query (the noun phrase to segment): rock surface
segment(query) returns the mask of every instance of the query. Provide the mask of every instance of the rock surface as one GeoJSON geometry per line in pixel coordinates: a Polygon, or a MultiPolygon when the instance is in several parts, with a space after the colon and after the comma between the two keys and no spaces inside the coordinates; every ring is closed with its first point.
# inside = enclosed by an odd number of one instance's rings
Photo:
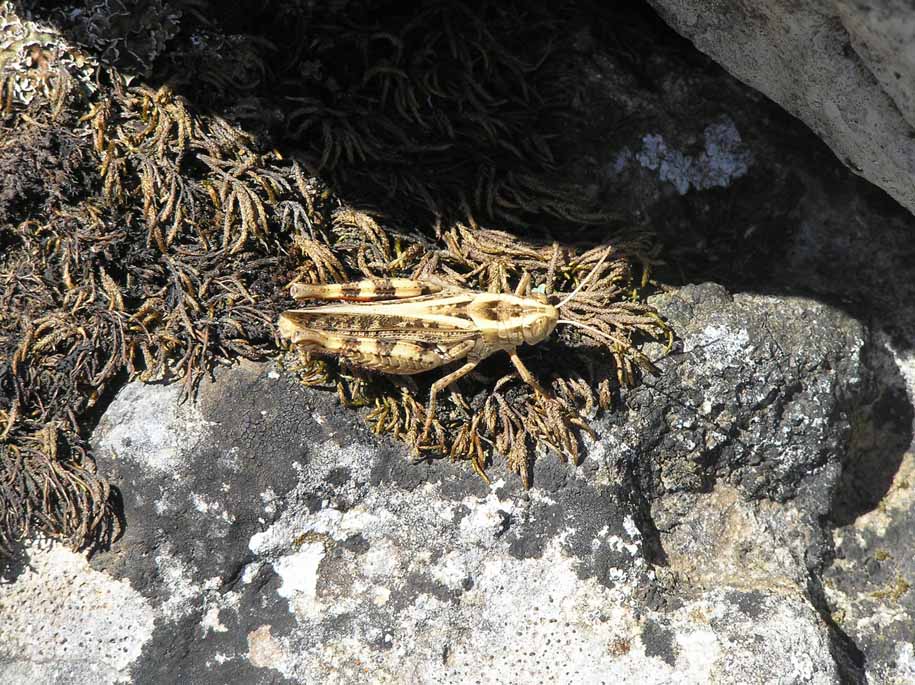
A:
{"type": "Polygon", "coordinates": [[[109,575],[92,569],[83,555],[73,553],[58,543],[34,541],[8,572],[18,574],[14,584],[0,584],[0,676],[4,683],[122,683],[153,633],[154,618],[147,601],[127,580],[115,580],[109,575]]]}
{"type": "Polygon", "coordinates": [[[741,80],[759,90],[810,126],[848,167],[885,190],[911,211],[915,211],[915,135],[915,17],[910,3],[899,0],[823,0],[803,4],[789,0],[747,0],[726,3],[685,0],[649,0],[668,23],[741,80]]]}
{"type": "MultiPolygon", "coordinates": [[[[112,402],[95,433],[95,448],[124,494],[125,536],[90,564],[59,548],[34,545],[24,552],[29,566],[2,592],[0,602],[18,602],[17,616],[54,615],[58,633],[106,631],[124,653],[73,657],[65,643],[47,646],[66,682],[77,682],[88,660],[111,683],[128,671],[133,682],[476,682],[742,682],[760,682],[760,672],[784,682],[838,683],[852,660],[834,626],[823,617],[815,572],[823,566],[825,543],[819,521],[838,478],[842,445],[850,431],[847,407],[861,403],[866,387],[861,359],[869,342],[863,328],[847,315],[811,300],[744,295],[732,298],[719,286],[704,284],[661,296],[656,303],[681,331],[682,347],[662,361],[662,381],[630,394],[626,411],[610,417],[581,467],[566,466],[547,455],[538,461],[534,488],[526,492],[511,478],[488,487],[461,464],[410,465],[401,445],[373,439],[353,411],[340,409],[334,394],[299,388],[268,364],[224,369],[195,402],[181,403],[179,387],[130,384],[112,402]],[[54,607],[29,589],[43,567],[68,581],[56,588],[54,607]],[[95,599],[99,577],[122,594],[86,619],[80,608],[95,599]],[[778,449],[748,449],[767,443],[753,432],[768,434],[778,449]]],[[[38,656],[2,645],[0,667],[15,678],[38,667],[38,656]]]]}
{"type": "Polygon", "coordinates": [[[94,436],[101,466],[121,488],[125,536],[89,561],[45,540],[25,545],[0,582],[0,682],[252,682],[530,682],[909,683],[915,678],[912,430],[915,398],[915,271],[912,216],[839,165],[804,127],[642,16],[613,24],[622,34],[609,41],[585,31],[576,39],[594,60],[585,83],[595,127],[580,143],[583,175],[634,223],[653,226],[668,247],[657,277],[665,283],[703,283],[672,289],[654,299],[681,336],[660,377],[627,394],[624,405],[599,422],[600,437],[577,468],[543,456],[527,493],[495,465],[491,490],[460,463],[409,464],[401,444],[376,438],[332,394],[301,389],[269,365],[223,369],[194,402],[181,402],[177,386],[128,384],[107,409],[94,436]]]}

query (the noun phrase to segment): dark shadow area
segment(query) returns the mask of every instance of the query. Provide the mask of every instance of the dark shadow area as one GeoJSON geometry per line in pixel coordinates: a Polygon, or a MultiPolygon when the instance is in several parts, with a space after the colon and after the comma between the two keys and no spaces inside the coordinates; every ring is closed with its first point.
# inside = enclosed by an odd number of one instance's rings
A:
{"type": "Polygon", "coordinates": [[[9,549],[4,549],[0,556],[0,576],[3,584],[13,584],[28,567],[28,562],[22,545],[18,543],[14,543],[9,549]]]}
{"type": "Polygon", "coordinates": [[[852,435],[843,462],[843,471],[833,498],[830,521],[837,526],[852,525],[858,517],[877,508],[891,487],[902,460],[913,440],[912,429],[915,413],[908,396],[904,379],[901,375],[894,359],[882,345],[874,344],[868,348],[867,366],[873,374],[869,389],[872,393],[872,401],[859,405],[852,410],[852,435]]]}
{"type": "Polygon", "coordinates": [[[254,136],[262,149],[278,149],[301,162],[309,173],[321,175],[349,205],[374,207],[396,224],[407,225],[429,235],[433,226],[453,219],[494,222],[535,234],[550,223],[558,235],[571,232],[570,224],[606,223],[595,196],[568,174],[568,144],[587,123],[587,114],[579,109],[585,88],[580,69],[587,55],[574,40],[595,14],[587,3],[405,2],[367,1],[311,4],[279,1],[222,3],[178,0],[168,3],[120,3],[120,13],[68,11],[81,3],[26,2],[37,15],[50,20],[76,43],[90,47],[124,72],[137,75],[154,88],[165,86],[191,101],[196,111],[225,117],[254,136]]]}
{"type": "Polygon", "coordinates": [[[650,497],[644,493],[638,477],[633,477],[630,482],[630,490],[633,503],[633,509],[636,524],[642,536],[642,551],[647,562],[653,566],[669,567],[669,557],[663,546],[661,534],[652,515],[651,510],[652,505],[650,497]]]}

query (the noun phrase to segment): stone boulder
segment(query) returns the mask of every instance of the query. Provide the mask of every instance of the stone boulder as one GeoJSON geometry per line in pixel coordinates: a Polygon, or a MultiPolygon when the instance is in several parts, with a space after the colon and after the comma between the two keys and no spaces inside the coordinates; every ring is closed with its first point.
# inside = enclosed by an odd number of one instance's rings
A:
{"type": "Polygon", "coordinates": [[[665,21],[742,81],[760,91],[806,123],[848,167],[880,187],[911,211],[915,211],[915,13],[910,3],[899,0],[854,1],[850,0],[820,0],[800,3],[789,0],[743,0],[727,3],[687,0],[649,0],[665,21]]]}
{"type": "Polygon", "coordinates": [[[246,364],[221,370],[194,401],[182,402],[179,386],[129,384],[106,410],[93,439],[101,464],[122,491],[126,533],[109,549],[87,561],[53,544],[35,542],[22,550],[21,563],[0,593],[6,619],[0,629],[0,674],[77,683],[91,670],[97,682],[395,682],[673,682],[753,682],[763,670],[785,682],[833,683],[855,668],[841,633],[824,613],[818,577],[827,550],[820,522],[836,486],[853,408],[872,390],[863,361],[870,340],[861,325],[834,308],[801,298],[729,295],[722,287],[703,284],[658,297],[655,303],[681,332],[679,347],[661,361],[662,377],[629,394],[625,408],[598,423],[600,435],[577,468],[541,455],[529,492],[494,464],[489,488],[463,463],[410,464],[405,446],[371,435],[356,412],[340,407],[334,393],[302,389],[271,365],[246,364]]]}

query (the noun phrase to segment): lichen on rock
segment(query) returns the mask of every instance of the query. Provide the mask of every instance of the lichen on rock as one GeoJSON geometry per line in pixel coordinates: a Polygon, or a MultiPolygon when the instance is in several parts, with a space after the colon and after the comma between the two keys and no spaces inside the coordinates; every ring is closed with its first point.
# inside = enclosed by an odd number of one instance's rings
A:
{"type": "MultiPolygon", "coordinates": [[[[724,432],[712,454],[696,461],[707,465],[706,481],[683,480],[675,470],[657,480],[646,475],[666,473],[680,443],[630,439],[658,417],[694,416],[696,431],[704,424],[691,387],[703,387],[709,404],[731,411],[740,426],[757,412],[754,402],[742,402],[744,390],[784,364],[778,355],[747,361],[747,349],[792,345],[798,360],[832,358],[833,370],[800,362],[795,368],[810,398],[795,397],[782,383],[768,399],[779,415],[790,416],[792,402],[817,402],[827,414],[861,389],[851,370],[864,339],[853,320],[813,303],[762,297],[732,299],[713,286],[691,288],[658,304],[670,317],[684,317],[683,356],[666,362],[670,385],[630,396],[626,420],[604,422],[584,464],[576,468],[543,461],[530,491],[504,480],[487,487],[471,473],[444,462],[423,467],[406,463],[396,442],[374,443],[357,418],[318,392],[298,387],[266,365],[248,365],[220,371],[215,382],[203,384],[198,405],[180,404],[177,388],[131,385],[113,402],[95,435],[96,445],[129,497],[123,556],[98,555],[95,567],[131,580],[157,608],[164,621],[146,648],[151,656],[191,625],[222,626],[187,632],[188,658],[180,663],[137,662],[137,671],[163,679],[215,669],[214,676],[268,668],[293,682],[375,680],[437,682],[487,677],[506,683],[543,679],[643,678],[662,683],[678,674],[690,681],[740,682],[771,661],[780,677],[834,683],[841,669],[830,655],[834,638],[806,588],[812,555],[822,543],[816,507],[825,507],[837,477],[837,455],[822,449],[843,432],[841,415],[815,429],[790,421],[784,437],[799,461],[789,471],[774,452],[759,453],[755,466],[790,503],[773,502],[739,476],[745,434],[724,432]],[[780,323],[770,314],[790,305],[817,312],[818,332],[800,339],[794,329],[797,316],[780,323]],[[184,455],[178,479],[160,477],[161,434],[184,455]],[[153,551],[168,530],[168,560],[153,551]],[[218,509],[198,505],[211,500],[224,502],[218,509]],[[703,492],[719,477],[713,498],[703,492]]],[[[693,438],[664,429],[685,445],[693,438]]]]}
{"type": "MultiPolygon", "coordinates": [[[[12,310],[0,308],[0,426],[7,474],[50,474],[60,486],[47,501],[79,540],[86,521],[118,520],[88,560],[53,541],[9,539],[0,593],[0,675],[11,682],[331,682],[578,681],[855,683],[908,681],[912,670],[911,495],[915,309],[910,214],[845,170],[804,126],[732,78],[638,6],[561,5],[502,2],[477,15],[454,2],[424,3],[413,25],[396,13],[372,14],[378,3],[227,3],[201,18],[202,2],[89,2],[29,3],[29,19],[108,62],[92,73],[97,90],[54,86],[13,101],[0,126],[0,241],[0,270],[12,310]],[[679,335],[606,356],[570,333],[522,352],[537,374],[589,419],[570,464],[550,456],[528,463],[529,487],[501,467],[515,440],[503,433],[485,482],[466,465],[439,458],[411,464],[402,441],[430,378],[400,385],[292,354],[276,357],[273,324],[290,282],[435,272],[481,289],[512,287],[526,269],[541,288],[572,289],[628,224],[639,236],[603,273],[619,292],[593,305],[602,312],[656,309],[679,335]],[[634,389],[616,374],[637,368],[638,351],[659,367],[634,389]],[[146,37],[124,18],[152,27],[161,15],[163,33],[146,37]],[[645,263],[654,295],[638,299],[645,263]],[[416,85],[415,69],[440,79],[416,85]]],[[[438,421],[455,432],[493,403],[527,411],[531,400],[497,357],[441,405],[438,421]]],[[[43,511],[41,481],[0,475],[0,498],[25,481],[33,509],[7,506],[5,524],[21,531],[43,511]]],[[[22,58],[11,67],[29,78],[41,76],[41,63],[22,58]]]]}

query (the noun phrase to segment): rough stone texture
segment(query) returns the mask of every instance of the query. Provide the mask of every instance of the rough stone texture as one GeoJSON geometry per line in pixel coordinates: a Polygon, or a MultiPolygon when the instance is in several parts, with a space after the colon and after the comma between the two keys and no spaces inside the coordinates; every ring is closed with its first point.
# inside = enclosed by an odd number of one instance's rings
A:
{"type": "Polygon", "coordinates": [[[903,683],[915,682],[915,654],[913,650],[913,618],[915,614],[915,598],[911,589],[915,573],[915,547],[911,533],[915,526],[915,498],[913,494],[913,479],[915,475],[915,454],[909,452],[900,466],[893,483],[880,507],[862,516],[853,524],[836,532],[836,560],[825,575],[826,594],[830,601],[836,621],[842,625],[863,651],[871,655],[873,666],[869,670],[872,682],[903,683]]]}
{"type": "Polygon", "coordinates": [[[759,90],[809,125],[832,149],[841,161],[891,195],[911,211],[915,211],[915,16],[910,3],[899,0],[822,0],[800,3],[789,0],[746,0],[726,3],[685,0],[649,0],[668,23],[741,80],[759,90]]]}
{"type": "Polygon", "coordinates": [[[674,293],[654,298],[653,302],[683,338],[682,348],[662,362],[662,376],[641,386],[629,397],[630,413],[619,413],[618,450],[630,454],[651,493],[662,494],[708,490],[717,479],[725,479],[750,495],[783,501],[796,496],[803,479],[813,473],[835,478],[850,428],[845,408],[859,401],[865,385],[860,356],[866,342],[862,326],[841,312],[808,299],[739,294],[733,297],[720,285],[688,286],[674,293]],[[645,458],[646,454],[662,455],[656,464],[645,458]]]}
{"type": "Polygon", "coordinates": [[[892,427],[912,421],[911,408],[900,415],[893,398],[901,395],[915,398],[915,357],[896,354],[890,359],[897,362],[900,375],[887,385],[887,392],[874,406],[876,419],[853,443],[845,473],[836,497],[837,503],[832,516],[834,523],[835,562],[823,573],[824,590],[834,619],[866,655],[866,669],[870,682],[900,684],[915,682],[915,595],[912,591],[915,575],[915,452],[911,445],[904,445],[892,427]]]}
{"type": "Polygon", "coordinates": [[[660,376],[628,395],[623,406],[599,422],[600,438],[578,469],[542,457],[529,493],[510,478],[490,489],[460,464],[409,465],[401,445],[369,435],[356,414],[339,409],[332,394],[297,389],[270,366],[224,370],[195,403],[180,403],[177,387],[128,385],[109,407],[94,438],[103,471],[113,474],[124,498],[125,536],[89,565],[57,547],[30,546],[0,585],[0,625],[26,626],[41,615],[62,635],[105,630],[127,653],[103,647],[80,663],[59,645],[47,654],[0,645],[0,680],[85,682],[89,671],[137,682],[436,682],[624,681],[705,683],[909,683],[915,676],[912,451],[915,381],[915,259],[912,216],[845,169],[803,126],[639,14],[613,24],[614,36],[600,36],[596,24],[575,37],[593,69],[582,82],[594,129],[578,143],[584,177],[633,223],[654,227],[667,247],[657,277],[664,283],[706,283],[673,289],[654,298],[681,335],[660,376]],[[98,604],[94,588],[108,587],[121,601],[98,604]]]}
{"type": "MultiPolygon", "coordinates": [[[[372,438],[353,412],[340,409],[333,394],[298,388],[270,366],[247,365],[221,371],[194,402],[179,403],[180,387],[130,384],[111,403],[94,436],[95,449],[124,494],[125,536],[84,571],[95,578],[107,574],[140,595],[137,620],[155,630],[135,633],[144,650],[130,662],[134,682],[408,682],[739,682],[834,683],[846,672],[844,645],[820,613],[819,600],[807,586],[823,540],[816,519],[838,477],[839,444],[848,434],[848,417],[842,408],[861,394],[861,353],[867,342],[862,326],[837,310],[809,300],[744,295],[732,298],[719,286],[703,284],[658,297],[657,305],[677,325],[683,339],[677,351],[662,361],[664,381],[629,395],[628,410],[602,423],[602,436],[577,469],[548,456],[539,460],[533,489],[525,493],[513,478],[488,488],[462,464],[409,465],[403,446],[372,438]],[[743,442],[766,443],[753,430],[777,437],[779,449],[749,450],[743,442]],[[786,506],[757,496],[766,493],[792,502],[786,506]]],[[[68,607],[86,600],[77,589],[60,601],[68,607]]],[[[11,587],[18,588],[30,577],[23,573],[11,587]]]]}
{"type": "Polygon", "coordinates": [[[114,580],[107,574],[93,570],[82,555],[75,554],[58,544],[39,540],[33,542],[7,571],[10,577],[0,579],[0,683],[118,683],[127,680],[128,670],[152,635],[154,619],[152,607],[126,580],[114,580]]]}

